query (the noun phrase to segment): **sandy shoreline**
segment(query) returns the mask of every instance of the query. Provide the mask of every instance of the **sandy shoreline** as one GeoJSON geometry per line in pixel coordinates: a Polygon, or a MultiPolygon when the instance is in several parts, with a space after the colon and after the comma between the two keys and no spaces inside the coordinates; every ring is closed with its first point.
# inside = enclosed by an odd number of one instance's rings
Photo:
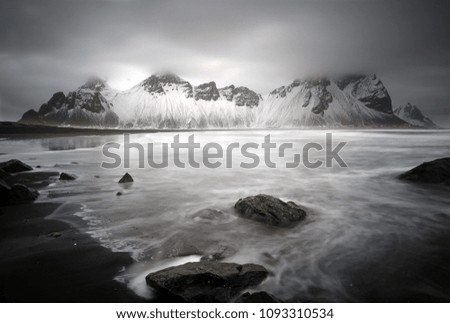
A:
{"type": "Polygon", "coordinates": [[[117,273],[133,261],[128,253],[115,253],[99,245],[97,241],[68,224],[57,220],[44,219],[60,205],[52,203],[34,203],[28,204],[4,207],[0,208],[0,273],[0,302],[140,302],[145,301],[136,295],[123,284],[113,280],[117,273]]]}

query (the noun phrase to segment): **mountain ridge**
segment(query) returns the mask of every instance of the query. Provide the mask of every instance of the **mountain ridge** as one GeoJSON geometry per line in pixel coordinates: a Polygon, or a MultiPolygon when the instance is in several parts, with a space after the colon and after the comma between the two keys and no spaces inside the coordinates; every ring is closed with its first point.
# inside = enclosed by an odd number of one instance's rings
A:
{"type": "Polygon", "coordinates": [[[264,96],[244,86],[229,85],[221,88],[213,81],[195,85],[172,73],[158,73],[151,76],[127,90],[121,91],[112,89],[105,80],[98,78],[91,78],[82,86],[66,95],[62,92],[55,93],[50,100],[42,105],[38,111],[31,109],[25,113],[19,122],[33,124],[116,128],[114,127],[168,129],[211,128],[293,127],[408,127],[420,125],[410,123],[398,117],[394,112],[390,95],[381,80],[374,74],[366,75],[362,74],[348,75],[337,79],[324,77],[297,79],[288,85],[279,87],[264,96]]]}

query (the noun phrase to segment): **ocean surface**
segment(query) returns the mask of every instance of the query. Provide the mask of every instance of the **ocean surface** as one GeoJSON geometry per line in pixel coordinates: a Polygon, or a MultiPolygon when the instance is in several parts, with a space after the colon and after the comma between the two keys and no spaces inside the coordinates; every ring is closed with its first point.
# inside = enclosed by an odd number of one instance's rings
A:
{"type": "MultiPolygon", "coordinates": [[[[340,154],[348,167],[341,167],[335,163],[332,167],[308,168],[302,165],[287,169],[284,164],[307,143],[324,144],[327,131],[313,130],[256,130],[252,131],[209,131],[180,133],[180,141],[185,142],[191,134],[202,147],[207,143],[218,143],[224,148],[233,143],[262,143],[268,134],[275,143],[293,143],[294,148],[280,158],[273,149],[272,159],[278,167],[269,169],[263,162],[256,168],[247,169],[240,167],[239,162],[252,162],[235,150],[231,169],[223,166],[213,169],[204,166],[180,168],[175,166],[170,154],[168,168],[138,167],[138,149],[132,149],[130,168],[104,169],[101,164],[112,160],[102,155],[102,146],[108,142],[124,143],[122,135],[57,137],[48,138],[1,140],[2,160],[17,158],[33,166],[41,165],[40,171],[51,170],[77,175],[76,181],[57,181],[41,191],[40,200],[64,203],[51,217],[69,221],[75,216],[84,219],[86,225],[81,227],[113,251],[130,251],[137,263],[124,269],[117,277],[137,293],[150,299],[154,296],[145,283],[145,275],[159,269],[189,261],[199,260],[201,256],[163,257],[160,251],[171,241],[212,249],[219,246],[232,251],[224,261],[262,264],[272,273],[258,289],[270,292],[281,299],[295,301],[397,301],[422,299],[450,301],[450,190],[399,181],[396,177],[403,172],[426,161],[450,156],[450,131],[386,130],[333,130],[333,144],[347,142],[340,154]],[[240,198],[261,193],[268,194],[303,205],[310,212],[307,220],[292,228],[276,228],[237,217],[233,207],[240,198]],[[126,171],[134,177],[134,184],[117,184],[126,171]]],[[[155,160],[161,160],[161,143],[173,143],[176,133],[131,134],[130,141],[143,144],[154,143],[155,160]]],[[[324,158],[324,151],[314,151],[309,158],[313,161],[324,158]]],[[[201,149],[196,149],[195,159],[200,162],[204,159],[201,149]]],[[[188,161],[187,150],[181,150],[179,158],[188,161]]],[[[263,149],[254,151],[263,159],[263,149]]]]}

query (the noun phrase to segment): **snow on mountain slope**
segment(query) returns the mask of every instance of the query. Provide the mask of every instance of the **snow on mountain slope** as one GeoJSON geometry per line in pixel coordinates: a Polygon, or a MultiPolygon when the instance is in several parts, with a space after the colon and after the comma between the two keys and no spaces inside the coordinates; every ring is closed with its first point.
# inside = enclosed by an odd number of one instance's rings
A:
{"type": "Polygon", "coordinates": [[[92,79],[76,90],[65,95],[61,92],[56,93],[48,102],[42,105],[38,112],[31,110],[25,113],[20,121],[24,123],[97,127],[152,128],[160,129],[278,127],[409,127],[410,125],[393,114],[390,97],[385,87],[375,75],[346,76],[334,81],[327,78],[296,80],[289,85],[278,88],[264,97],[245,87],[228,86],[218,89],[214,81],[195,86],[175,74],[155,74],[128,90],[118,91],[111,88],[101,79],[92,79]]]}
{"type": "Polygon", "coordinates": [[[112,104],[113,110],[119,117],[123,125],[131,127],[176,128],[206,128],[210,127],[225,128],[247,127],[251,126],[254,116],[254,108],[260,104],[259,96],[252,91],[245,88],[235,88],[231,85],[231,95],[221,94],[222,89],[218,89],[213,81],[194,87],[188,82],[172,74],[160,74],[152,76],[129,90],[117,93],[113,95],[107,94],[108,98],[112,104]]]}
{"type": "Polygon", "coordinates": [[[55,93],[49,101],[40,106],[39,111],[31,110],[27,111],[19,122],[31,124],[41,124],[65,126],[102,127],[114,127],[118,125],[119,119],[117,115],[111,110],[111,106],[107,100],[101,93],[101,91],[110,91],[105,82],[99,79],[91,79],[75,91],[69,92],[67,96],[62,92],[55,93]]]}
{"type": "Polygon", "coordinates": [[[416,106],[411,104],[412,103],[408,103],[404,106],[400,106],[394,110],[394,114],[403,120],[415,126],[427,128],[439,128],[432,120],[425,116],[423,114],[420,109],[416,106]]]}
{"type": "Polygon", "coordinates": [[[257,111],[255,123],[258,127],[388,127],[386,126],[398,127],[407,126],[407,124],[392,114],[381,112],[370,108],[356,98],[339,88],[336,83],[327,79],[323,79],[297,80],[287,86],[283,86],[273,91],[265,97],[263,106],[257,111]]]}

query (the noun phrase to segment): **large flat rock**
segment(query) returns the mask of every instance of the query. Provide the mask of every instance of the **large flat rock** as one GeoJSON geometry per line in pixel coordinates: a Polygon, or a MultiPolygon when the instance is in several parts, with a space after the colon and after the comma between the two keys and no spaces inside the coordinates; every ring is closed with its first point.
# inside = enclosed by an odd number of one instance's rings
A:
{"type": "Polygon", "coordinates": [[[247,264],[241,265],[234,263],[206,262],[192,262],[177,266],[167,268],[157,272],[151,273],[146,277],[146,283],[160,293],[177,297],[184,301],[191,302],[228,302],[232,300],[241,292],[249,287],[259,285],[268,275],[268,271],[262,266],[254,264],[247,264]]]}

